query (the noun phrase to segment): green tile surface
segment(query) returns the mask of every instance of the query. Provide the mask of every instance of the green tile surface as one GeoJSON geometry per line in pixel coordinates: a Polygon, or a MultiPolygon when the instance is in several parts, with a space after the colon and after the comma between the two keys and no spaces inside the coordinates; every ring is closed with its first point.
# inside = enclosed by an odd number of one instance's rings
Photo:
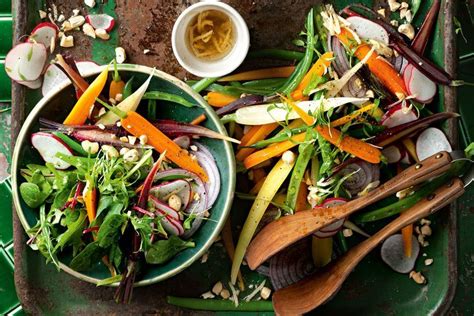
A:
{"type": "Polygon", "coordinates": [[[11,16],[11,1],[9,0],[0,0],[0,15],[6,15],[11,16]]]}
{"type": "MultiPolygon", "coordinates": [[[[13,234],[12,225],[8,225],[2,224],[4,225],[0,225],[0,245],[5,247],[13,242],[13,234]]],[[[11,205],[12,203],[11,191],[8,185],[4,184],[0,185],[0,200],[2,205],[11,205]]],[[[12,223],[12,211],[8,212],[2,211],[0,214],[0,223],[12,223]]]]}
{"type": "Polygon", "coordinates": [[[13,263],[10,258],[6,251],[2,248],[0,248],[0,306],[0,314],[5,314],[10,311],[14,309],[18,306],[18,299],[16,294],[14,282],[13,267],[13,263]]]}
{"type": "MultiPolygon", "coordinates": [[[[10,17],[0,17],[0,58],[4,58],[12,46],[12,18],[10,17]]],[[[1,2],[6,1],[4,0],[0,0],[1,2]]]]}

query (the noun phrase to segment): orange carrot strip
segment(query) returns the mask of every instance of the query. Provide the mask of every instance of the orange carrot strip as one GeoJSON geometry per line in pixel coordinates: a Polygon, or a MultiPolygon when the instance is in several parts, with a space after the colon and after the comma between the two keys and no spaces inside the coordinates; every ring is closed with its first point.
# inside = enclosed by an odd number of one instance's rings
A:
{"type": "Polygon", "coordinates": [[[308,86],[314,76],[320,77],[324,75],[326,71],[327,67],[329,67],[331,63],[333,56],[333,52],[326,52],[321,56],[311,68],[294,91],[293,91],[291,95],[294,100],[299,100],[304,97],[303,93],[304,89],[308,86]]]}
{"type": "Polygon", "coordinates": [[[109,87],[109,98],[111,98],[115,99],[117,95],[118,94],[122,94],[125,84],[125,82],[121,80],[119,81],[112,80],[109,87]]]}
{"type": "Polygon", "coordinates": [[[283,96],[281,96],[285,102],[289,104],[291,107],[300,117],[305,123],[306,124],[310,126],[314,124],[315,118],[310,115],[303,110],[294,102],[287,98],[283,96]]]}
{"type": "Polygon", "coordinates": [[[253,125],[255,126],[251,126],[248,130],[243,136],[240,140],[240,145],[238,146],[247,146],[250,139],[255,135],[262,125],[253,125]]]}
{"type": "Polygon", "coordinates": [[[107,80],[108,74],[108,68],[105,68],[89,86],[84,92],[78,100],[69,114],[63,123],[67,125],[81,125],[85,123],[88,117],[91,108],[99,96],[105,85],[107,80]]]}
{"type": "Polygon", "coordinates": [[[91,187],[94,185],[88,181],[88,185],[86,187],[86,191],[83,197],[88,217],[89,221],[89,224],[93,222],[96,216],[97,202],[97,191],[95,187],[91,187]]]}
{"type": "MultiPolygon", "coordinates": [[[[387,89],[400,99],[404,98],[408,95],[404,81],[400,74],[395,70],[393,66],[382,57],[375,52],[373,52],[367,62],[369,69],[381,82],[387,89]]],[[[337,36],[340,41],[346,46],[354,51],[354,55],[360,60],[363,60],[365,56],[372,50],[368,44],[358,44],[351,32],[343,28],[337,36]]]]}
{"type": "Polygon", "coordinates": [[[301,182],[297,197],[295,208],[295,212],[296,212],[308,209],[307,194],[308,196],[308,187],[306,183],[305,182],[301,182]]]}
{"type": "Polygon", "coordinates": [[[192,121],[189,123],[193,125],[198,125],[206,120],[206,118],[205,114],[201,114],[192,121]]]}
{"type": "Polygon", "coordinates": [[[208,176],[204,170],[196,161],[192,159],[188,152],[181,148],[141,115],[133,111],[128,112],[126,117],[121,119],[122,126],[131,134],[137,137],[142,135],[146,135],[148,139],[148,144],[155,148],[158,152],[163,153],[166,149],[166,158],[170,160],[177,165],[182,168],[195,173],[206,183],[208,180],[208,176]]]}
{"type": "Polygon", "coordinates": [[[333,127],[337,127],[345,124],[351,121],[359,116],[364,113],[373,110],[376,106],[374,103],[367,105],[353,112],[334,121],[329,124],[333,127]]]}
{"type": "Polygon", "coordinates": [[[402,231],[402,237],[403,243],[404,253],[406,257],[411,257],[412,253],[412,242],[413,228],[413,224],[409,224],[409,225],[403,228],[402,227],[401,233],[402,231]]]}
{"type": "MultiPolygon", "coordinates": [[[[280,125],[277,123],[270,123],[253,127],[251,129],[244,137],[252,131],[251,135],[245,139],[245,145],[241,142],[241,146],[247,146],[254,144],[258,141],[265,139],[272,131],[276,129],[280,125]]],[[[236,158],[238,161],[242,161],[251,154],[257,150],[253,148],[242,148],[236,153],[236,158]]]]}
{"type": "Polygon", "coordinates": [[[274,78],[285,78],[290,76],[293,72],[295,68],[294,66],[286,66],[284,67],[278,67],[262,69],[254,70],[231,75],[223,77],[218,80],[219,82],[238,81],[257,80],[261,79],[274,78]]]}
{"type": "Polygon", "coordinates": [[[318,125],[316,128],[319,133],[328,141],[342,150],[368,162],[376,164],[380,162],[381,154],[380,150],[361,140],[348,136],[342,136],[340,131],[334,128],[328,126],[324,126],[318,125]]]}
{"type": "Polygon", "coordinates": [[[233,102],[239,98],[217,92],[212,91],[207,94],[207,101],[211,106],[218,107],[222,107],[227,105],[233,102]]]}
{"type": "Polygon", "coordinates": [[[255,168],[253,171],[253,182],[255,183],[259,181],[263,178],[265,178],[267,174],[263,168],[255,168]]]}
{"type": "Polygon", "coordinates": [[[296,146],[300,143],[304,141],[306,136],[306,132],[299,134],[294,136],[289,139],[291,140],[284,141],[273,146],[262,149],[248,156],[243,162],[245,167],[249,169],[267,160],[280,155],[284,153],[285,151],[290,149],[296,146]]]}

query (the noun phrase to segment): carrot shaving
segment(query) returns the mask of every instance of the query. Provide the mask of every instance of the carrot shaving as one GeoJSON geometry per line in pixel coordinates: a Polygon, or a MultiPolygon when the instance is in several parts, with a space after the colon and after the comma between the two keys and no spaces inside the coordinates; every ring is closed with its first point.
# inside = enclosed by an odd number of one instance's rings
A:
{"type": "Polygon", "coordinates": [[[373,104],[369,104],[349,114],[334,121],[329,124],[333,127],[337,127],[345,124],[357,118],[364,113],[368,112],[375,109],[377,105],[373,104]]]}
{"type": "Polygon", "coordinates": [[[300,100],[304,98],[303,92],[310,83],[313,77],[317,76],[319,77],[323,76],[326,72],[331,63],[332,58],[334,56],[332,52],[326,52],[321,56],[311,68],[294,91],[293,91],[291,95],[294,100],[300,100]]]}
{"type": "Polygon", "coordinates": [[[274,78],[286,78],[290,76],[293,72],[295,68],[294,66],[287,66],[283,67],[277,67],[248,71],[236,74],[223,77],[218,80],[219,82],[238,81],[257,80],[261,79],[274,78]]]}
{"type": "MultiPolygon", "coordinates": [[[[241,146],[248,146],[256,143],[256,142],[264,139],[273,131],[279,126],[278,123],[271,123],[269,124],[259,125],[251,128],[247,134],[245,134],[241,141],[241,146]],[[249,134],[249,136],[246,135],[249,134]]],[[[236,158],[238,161],[242,161],[251,154],[257,150],[253,148],[242,148],[236,153],[236,158]]]]}
{"type": "Polygon", "coordinates": [[[233,102],[239,98],[217,92],[212,91],[207,94],[207,101],[211,106],[218,107],[222,107],[227,105],[233,102]]]}

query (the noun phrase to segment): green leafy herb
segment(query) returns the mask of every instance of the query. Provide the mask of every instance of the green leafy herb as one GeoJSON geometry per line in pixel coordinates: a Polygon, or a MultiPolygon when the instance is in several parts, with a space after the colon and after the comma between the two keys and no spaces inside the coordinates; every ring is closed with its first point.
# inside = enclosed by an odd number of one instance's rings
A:
{"type": "Polygon", "coordinates": [[[97,241],[99,242],[99,246],[105,248],[109,247],[117,242],[120,236],[120,229],[127,219],[126,217],[121,214],[109,214],[105,217],[104,221],[100,227],[97,236],[97,241]]]}
{"type": "Polygon", "coordinates": [[[144,94],[143,97],[144,100],[148,100],[150,99],[167,101],[175,103],[182,105],[186,107],[193,107],[198,106],[198,104],[190,102],[183,97],[178,95],[168,93],[159,91],[149,91],[144,94]]]}
{"type": "Polygon", "coordinates": [[[100,280],[102,281],[97,282],[97,287],[100,286],[110,285],[114,283],[120,282],[122,280],[123,276],[120,274],[104,279],[100,280]]]}
{"type": "Polygon", "coordinates": [[[147,263],[154,264],[161,264],[165,263],[171,259],[184,249],[191,248],[195,247],[195,243],[191,241],[185,241],[176,236],[172,235],[169,239],[159,241],[151,245],[150,249],[146,253],[145,257],[147,263]]]}
{"type": "Polygon", "coordinates": [[[52,188],[50,184],[42,174],[40,170],[34,171],[29,180],[29,182],[22,183],[20,186],[20,193],[23,199],[28,206],[32,208],[36,208],[43,204],[52,192],[52,188]]]}
{"type": "Polygon", "coordinates": [[[105,249],[99,246],[99,241],[95,241],[90,243],[80,252],[73,258],[70,264],[71,268],[77,271],[85,271],[89,269],[96,263],[100,261],[100,260],[106,253],[105,249]]]}
{"type": "Polygon", "coordinates": [[[466,44],[468,42],[467,38],[466,38],[462,28],[461,22],[455,17],[453,17],[453,22],[455,26],[455,33],[457,34],[461,34],[462,37],[466,44]]]}
{"type": "Polygon", "coordinates": [[[85,211],[81,211],[77,212],[77,211],[74,213],[79,213],[77,220],[69,224],[67,230],[62,234],[58,236],[56,245],[54,248],[54,253],[59,249],[63,249],[66,244],[74,237],[74,235],[82,233],[82,230],[86,221],[86,213],[85,211]]]}

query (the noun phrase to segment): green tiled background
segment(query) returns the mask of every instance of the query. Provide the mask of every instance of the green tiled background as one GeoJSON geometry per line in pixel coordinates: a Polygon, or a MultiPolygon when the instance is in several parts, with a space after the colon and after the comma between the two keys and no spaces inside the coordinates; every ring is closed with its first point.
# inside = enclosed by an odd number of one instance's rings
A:
{"type": "MultiPolygon", "coordinates": [[[[459,278],[454,301],[449,314],[454,315],[474,315],[474,301],[472,291],[474,287],[474,242],[472,238],[472,227],[474,227],[474,211],[472,199],[465,197],[460,199],[460,204],[465,206],[458,216],[459,220],[458,257],[458,268],[459,278]]],[[[14,269],[13,260],[11,193],[10,181],[8,179],[0,184],[0,315],[22,315],[23,313],[15,292],[13,274],[14,269]]],[[[11,97],[11,85],[4,71],[4,58],[11,46],[12,38],[11,2],[7,0],[0,0],[0,155],[5,155],[10,162],[10,114],[9,110],[11,97]]],[[[472,17],[474,13],[474,1],[469,8],[468,1],[459,0],[458,18],[461,22],[465,34],[467,38],[467,43],[458,35],[459,71],[459,78],[474,83],[474,21],[472,17]]],[[[461,87],[458,91],[459,108],[463,118],[461,134],[464,144],[474,141],[474,110],[472,103],[473,89],[468,87],[461,87]]],[[[474,187],[470,187],[468,196],[474,196],[474,187]]]]}

